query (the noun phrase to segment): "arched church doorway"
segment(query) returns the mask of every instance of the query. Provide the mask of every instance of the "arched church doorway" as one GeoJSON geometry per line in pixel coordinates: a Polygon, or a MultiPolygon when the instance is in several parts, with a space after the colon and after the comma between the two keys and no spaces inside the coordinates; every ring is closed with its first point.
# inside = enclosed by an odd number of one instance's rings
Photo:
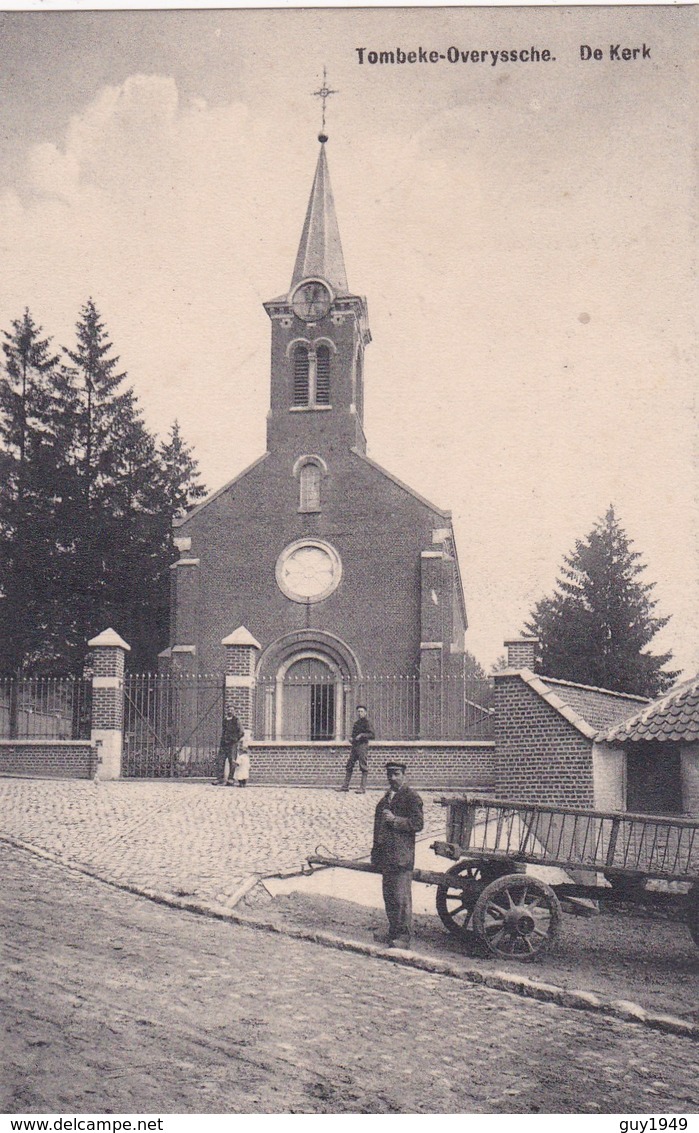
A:
{"type": "Polygon", "coordinates": [[[283,739],[320,741],[336,739],[338,721],[342,719],[342,684],[341,675],[328,659],[319,654],[308,654],[295,658],[281,667],[277,680],[277,697],[278,735],[283,739]]]}
{"type": "Polygon", "coordinates": [[[279,638],[264,650],[260,658],[256,675],[256,737],[280,742],[287,741],[303,742],[344,740],[351,729],[352,691],[362,674],[352,649],[334,635],[322,630],[300,630],[279,638]]]}

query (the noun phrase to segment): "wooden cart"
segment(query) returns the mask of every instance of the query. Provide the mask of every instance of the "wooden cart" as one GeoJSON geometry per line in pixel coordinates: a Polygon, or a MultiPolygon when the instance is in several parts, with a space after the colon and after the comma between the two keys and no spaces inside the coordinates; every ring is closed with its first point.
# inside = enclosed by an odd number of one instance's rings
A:
{"type": "MultiPolygon", "coordinates": [[[[699,822],[668,817],[545,806],[469,795],[438,800],[447,811],[446,840],[432,843],[434,852],[455,862],[445,873],[415,869],[414,880],[437,886],[436,910],[447,930],[467,944],[476,941],[490,954],[505,959],[533,960],[550,949],[560,933],[562,900],[570,906],[583,899],[611,905],[628,902],[665,908],[669,915],[685,921],[695,943],[699,946],[699,822]],[[526,867],[558,867],[569,879],[549,884],[526,867]],[[649,882],[680,883],[658,886],[649,882]]],[[[317,856],[309,859],[312,864],[332,865],[372,872],[380,872],[369,864],[317,856]]]]}

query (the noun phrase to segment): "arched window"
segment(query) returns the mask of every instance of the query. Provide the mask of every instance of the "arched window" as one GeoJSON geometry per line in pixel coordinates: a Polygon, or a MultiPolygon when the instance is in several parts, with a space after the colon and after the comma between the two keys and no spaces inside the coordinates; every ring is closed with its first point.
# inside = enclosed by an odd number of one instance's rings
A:
{"type": "Polygon", "coordinates": [[[305,406],[309,404],[309,352],[306,346],[297,346],[294,352],[293,361],[293,406],[305,406]]]}
{"type": "Polygon", "coordinates": [[[320,405],[330,405],[330,349],[325,345],[320,345],[316,352],[316,372],[315,395],[315,404],[320,405]]]}
{"type": "Polygon", "coordinates": [[[300,494],[299,511],[312,512],[320,511],[321,468],[316,464],[310,462],[303,465],[300,471],[300,494]]]}

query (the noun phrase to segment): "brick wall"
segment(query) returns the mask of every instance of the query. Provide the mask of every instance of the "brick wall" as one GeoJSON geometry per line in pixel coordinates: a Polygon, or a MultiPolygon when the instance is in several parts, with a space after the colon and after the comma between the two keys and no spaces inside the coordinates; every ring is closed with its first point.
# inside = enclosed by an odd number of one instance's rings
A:
{"type": "MultiPolygon", "coordinates": [[[[495,775],[495,748],[493,743],[398,744],[377,742],[370,745],[368,787],[386,786],[385,762],[390,759],[399,758],[407,763],[410,783],[416,787],[440,789],[485,789],[493,786],[495,775]]],[[[342,782],[349,749],[348,745],[331,743],[291,744],[253,742],[250,746],[251,768],[251,782],[257,784],[286,784],[298,786],[339,786],[342,782]]],[[[356,768],[351,788],[359,787],[359,772],[356,768]]]]}
{"type": "Polygon", "coordinates": [[[93,668],[92,711],[91,730],[121,730],[123,723],[123,685],[125,654],[123,649],[108,645],[93,647],[91,653],[91,660],[93,668]],[[110,682],[105,686],[99,684],[100,680],[110,682]]]}
{"type": "MultiPolygon", "coordinates": [[[[198,625],[187,640],[197,646],[196,662],[200,672],[216,671],[222,666],[221,640],[242,624],[265,648],[282,636],[300,630],[321,629],[337,636],[353,649],[365,674],[401,674],[414,672],[419,664],[421,633],[420,551],[431,544],[433,528],[444,525],[444,518],[404,490],[348,449],[337,449],[332,436],[310,440],[307,449],[320,455],[329,467],[322,485],[322,511],[313,515],[298,512],[298,480],[293,475],[291,454],[270,454],[178,529],[192,538],[192,552],[200,561],[200,588],[195,609],[177,613],[176,624],[198,625]],[[308,606],[290,600],[278,588],[274,569],[279,555],[288,544],[305,536],[329,541],[341,555],[344,571],[339,587],[322,602],[308,606]]],[[[185,587],[179,592],[178,601],[186,607],[194,598],[185,587]]]]}
{"type": "Polygon", "coordinates": [[[527,668],[533,669],[535,665],[536,649],[538,642],[536,638],[521,638],[507,640],[505,644],[507,651],[507,659],[508,667],[515,669],[527,668]]]}
{"type": "Polygon", "coordinates": [[[74,741],[0,740],[0,773],[5,773],[40,777],[73,778],[93,778],[96,767],[96,752],[88,741],[74,741]]]}
{"type": "Polygon", "coordinates": [[[240,724],[244,728],[252,728],[252,705],[250,689],[245,687],[228,686],[225,691],[225,708],[231,707],[240,724]]]}
{"type": "Polygon", "coordinates": [[[257,657],[257,651],[253,649],[242,647],[228,647],[226,650],[225,670],[227,674],[234,676],[253,676],[257,657]]]}
{"type": "Polygon", "coordinates": [[[92,725],[93,730],[101,729],[120,730],[123,724],[123,697],[119,690],[93,688],[92,725]]]}
{"type": "Polygon", "coordinates": [[[494,723],[497,754],[497,793],[501,797],[553,805],[590,807],[594,805],[593,786],[592,743],[539,696],[518,676],[498,676],[495,680],[495,710],[494,723]]]}

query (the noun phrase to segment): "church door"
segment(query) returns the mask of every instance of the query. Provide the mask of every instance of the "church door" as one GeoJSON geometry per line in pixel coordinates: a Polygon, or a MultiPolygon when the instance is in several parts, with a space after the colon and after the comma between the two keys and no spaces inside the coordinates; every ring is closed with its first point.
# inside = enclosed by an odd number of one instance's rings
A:
{"type": "Polygon", "coordinates": [[[281,738],[292,740],[332,740],[335,735],[336,707],[336,677],[329,665],[318,657],[305,657],[295,662],[286,670],[279,691],[281,699],[281,738]]]}

